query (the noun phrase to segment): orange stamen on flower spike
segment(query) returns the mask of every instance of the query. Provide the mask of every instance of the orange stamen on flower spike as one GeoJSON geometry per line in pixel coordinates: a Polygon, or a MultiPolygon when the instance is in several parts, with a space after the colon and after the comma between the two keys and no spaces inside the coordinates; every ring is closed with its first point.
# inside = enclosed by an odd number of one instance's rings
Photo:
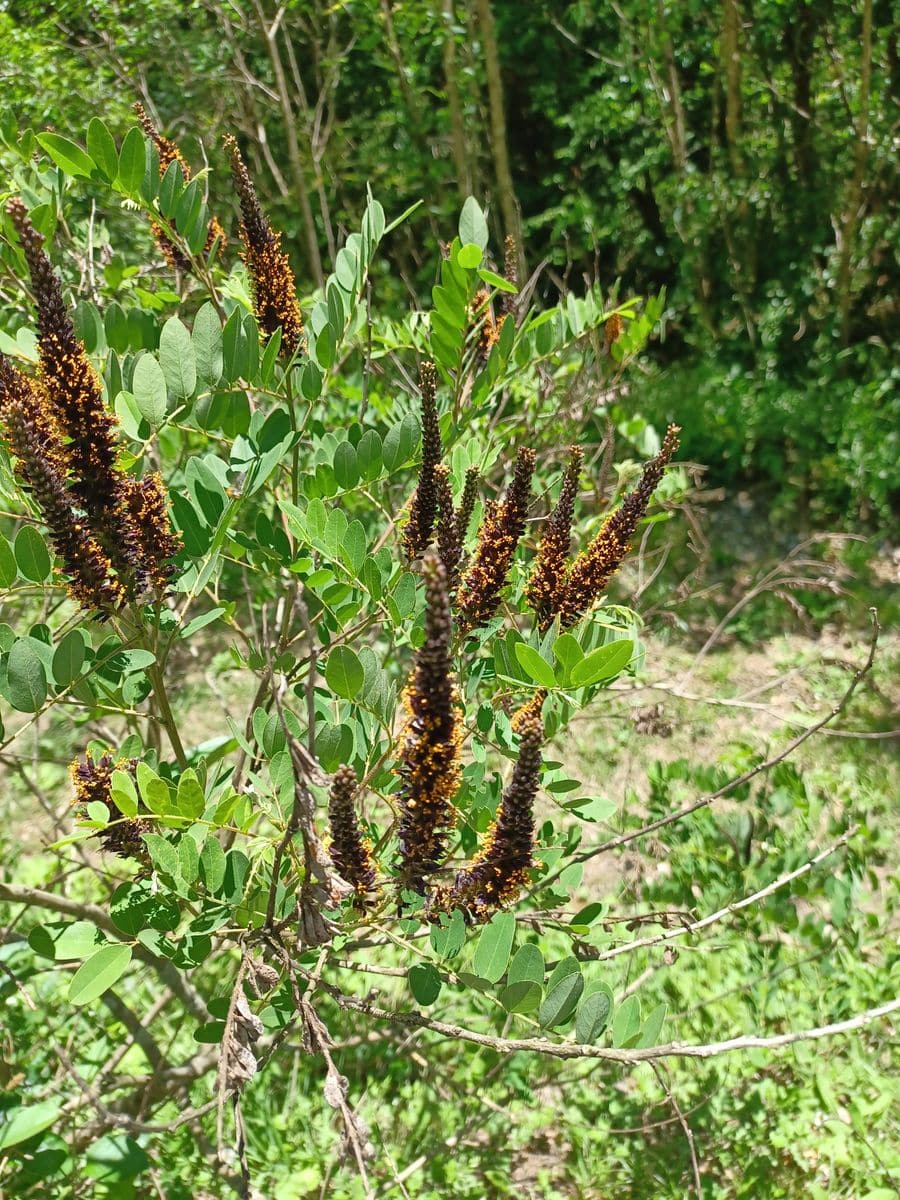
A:
{"type": "Polygon", "coordinates": [[[376,882],[377,874],[370,841],[362,834],[354,802],[358,786],[356,771],[349,764],[339,768],[333,777],[329,797],[329,817],[332,841],[331,854],[334,865],[341,877],[354,888],[356,906],[364,907],[370,903],[377,891],[376,882]]]}
{"type": "Polygon", "coordinates": [[[534,803],[540,780],[543,727],[539,719],[533,718],[521,724],[519,754],[509,783],[504,791],[496,818],[488,832],[483,846],[471,865],[458,873],[453,885],[437,892],[432,908],[437,911],[463,910],[471,920],[480,923],[488,920],[493,913],[513,903],[528,880],[528,872],[533,864],[534,832],[534,803]]]}
{"type": "MultiPolygon", "coordinates": [[[[148,115],[140,102],[135,102],[133,108],[146,135],[154,142],[159,154],[159,176],[163,178],[173,162],[177,162],[180,167],[184,184],[191,180],[191,168],[176,142],[160,133],[148,115]]],[[[171,268],[185,271],[190,269],[191,263],[171,240],[157,222],[151,221],[151,231],[171,268]]],[[[209,221],[204,253],[208,255],[215,245],[219,251],[226,242],[225,232],[217,218],[213,216],[209,221]]]]}
{"type": "Polygon", "coordinates": [[[583,454],[578,446],[571,446],[569,461],[556,507],[545,523],[539,548],[526,590],[526,599],[536,614],[542,632],[546,631],[559,611],[566,586],[573,515],[583,454]]]}
{"type": "Polygon", "coordinates": [[[677,451],[679,444],[677,425],[669,425],[660,452],[645,465],[640,482],[623,500],[620,505],[606,520],[598,533],[586,549],[576,559],[571,568],[564,592],[559,603],[561,627],[565,629],[572,627],[604,592],[612,575],[618,570],[630,547],[631,540],[640,521],[646,513],[652,495],[662,479],[666,466],[677,451]]]}
{"type": "Polygon", "coordinates": [[[136,766],[136,760],[116,762],[109,753],[104,753],[96,762],[89,750],[83,759],[76,758],[71,764],[69,770],[75,790],[74,803],[84,809],[91,803],[100,802],[106,805],[112,825],[98,831],[97,835],[104,849],[111,853],[144,861],[148,858],[146,847],[141,835],[149,826],[148,822],[140,818],[126,818],[113,800],[111,783],[113,771],[118,768],[133,774],[136,766]]]}
{"type": "Polygon", "coordinates": [[[182,542],[179,536],[172,531],[168,516],[167,493],[161,474],[156,472],[137,480],[129,477],[128,500],[129,511],[138,538],[141,564],[149,582],[158,594],[164,594],[176,572],[176,567],[172,560],[182,547],[182,542]]]}
{"type": "Polygon", "coordinates": [[[466,573],[459,592],[458,605],[461,626],[465,633],[486,624],[496,613],[517,546],[524,530],[536,454],[529,448],[521,448],[518,452],[514,476],[503,502],[490,502],[486,510],[473,560],[466,573]]]}
{"type": "Polygon", "coordinates": [[[281,248],[281,234],[272,229],[262,210],[253,184],[234,137],[227,134],[224,141],[231,158],[232,175],[239,198],[242,216],[241,235],[244,245],[243,259],[249,274],[253,291],[255,315],[262,335],[269,338],[281,327],[282,337],[280,351],[283,358],[290,358],[300,347],[303,331],[302,315],[296,293],[296,282],[288,257],[281,248]]]}
{"type": "Polygon", "coordinates": [[[433,362],[423,362],[420,371],[421,425],[422,431],[422,456],[417,485],[410,504],[410,513],[403,537],[405,551],[410,560],[421,558],[431,543],[438,511],[438,497],[436,473],[441,460],[442,450],[436,395],[437,387],[437,372],[433,362]]]}
{"type": "Polygon", "coordinates": [[[495,320],[491,310],[490,301],[490,292],[486,287],[476,292],[471,303],[470,312],[472,322],[478,325],[479,333],[479,340],[477,352],[477,360],[482,363],[486,362],[494,345],[499,339],[500,333],[505,317],[501,316],[495,320]]]}
{"type": "Polygon", "coordinates": [[[63,300],[61,284],[44,249],[44,238],[34,229],[23,202],[14,197],[6,208],[18,233],[30,272],[37,310],[41,384],[62,434],[66,437],[65,456],[71,475],[70,489],[85,515],[84,519],[123,579],[128,581],[128,589],[139,592],[143,584],[136,535],[126,509],[127,478],[118,467],[117,421],[104,404],[100,379],[75,332],[74,325],[63,300]]]}
{"type": "Polygon", "coordinates": [[[453,676],[450,652],[452,625],[446,573],[439,559],[431,553],[425,558],[422,570],[426,593],[425,640],[417,652],[414,670],[402,700],[407,716],[405,739],[397,772],[402,780],[398,834],[400,857],[400,887],[424,892],[426,878],[440,866],[453,820],[453,802],[459,788],[461,774],[460,757],[463,734],[458,692],[453,676]]]}
{"type": "Polygon", "coordinates": [[[533,721],[542,719],[543,706],[548,696],[548,690],[539,687],[534,693],[531,698],[514,713],[511,722],[512,730],[517,733],[521,733],[525,726],[533,721]]]}
{"type": "Polygon", "coordinates": [[[75,500],[67,484],[64,447],[52,412],[32,382],[14,368],[5,357],[0,356],[0,415],[7,444],[17,460],[15,473],[38,506],[66,575],[69,593],[76,602],[91,610],[107,611],[121,607],[127,599],[125,589],[115,575],[109,558],[77,510],[75,500]]]}

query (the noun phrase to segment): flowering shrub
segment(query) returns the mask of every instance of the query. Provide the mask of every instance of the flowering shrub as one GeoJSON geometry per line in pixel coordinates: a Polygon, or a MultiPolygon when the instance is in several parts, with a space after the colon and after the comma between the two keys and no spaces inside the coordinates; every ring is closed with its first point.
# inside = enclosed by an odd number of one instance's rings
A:
{"type": "MultiPolygon", "coordinates": [[[[502,274],[492,262],[486,217],[471,198],[437,266],[432,308],[398,321],[377,312],[377,251],[392,226],[375,198],[339,252],[323,292],[303,298],[233,138],[225,145],[240,212],[241,264],[234,260],[221,218],[231,201],[228,173],[192,174],[180,151],[143,114],[119,145],[101,121],[91,121],[84,147],[52,133],[38,139],[57,171],[24,160],[3,220],[3,263],[20,284],[20,307],[0,359],[0,409],[7,501],[17,523],[0,545],[4,605],[17,623],[4,636],[0,689],[7,708],[3,747],[58,718],[72,743],[73,826],[54,848],[78,847],[91,882],[82,899],[42,892],[40,903],[62,918],[41,924],[36,942],[57,962],[78,961],[67,992],[72,1006],[91,1005],[128,981],[157,977],[177,999],[198,1043],[218,1049],[171,1066],[149,1103],[163,1112],[187,1078],[197,1090],[173,1127],[218,1108],[221,1141],[224,1099],[239,1093],[296,1026],[328,1065],[327,1101],[338,1110],[364,1180],[369,1140],[329,1056],[329,1028],[345,1014],[422,1026],[494,1047],[639,1062],[658,1053],[666,1004],[642,1014],[636,995],[617,1005],[608,983],[582,969],[609,941],[602,903],[571,909],[583,862],[604,846],[581,845],[584,830],[611,815],[547,750],[574,717],[642,659],[638,615],[606,595],[653,505],[683,487],[675,425],[661,439],[622,404],[617,383],[662,313],[662,299],[605,306],[597,289],[542,312],[530,307],[515,276],[516,247],[506,244],[502,274]],[[53,251],[58,212],[85,193],[102,206],[120,196],[130,222],[142,210],[165,267],[109,269],[107,284],[73,306],[66,297],[79,249],[53,251]],[[448,1025],[421,1012],[463,990],[480,1004],[487,1034],[448,1025]],[[645,462],[608,486],[615,429],[642,449],[645,462]],[[209,714],[220,699],[226,711],[212,732],[209,714]]],[[[139,1129],[137,1092],[121,1117],[139,1129]]]]}

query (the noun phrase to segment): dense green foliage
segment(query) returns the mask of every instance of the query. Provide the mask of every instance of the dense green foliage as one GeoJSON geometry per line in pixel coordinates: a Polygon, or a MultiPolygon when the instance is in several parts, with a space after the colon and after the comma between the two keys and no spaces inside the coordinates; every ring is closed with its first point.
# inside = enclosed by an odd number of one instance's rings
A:
{"type": "MultiPolygon", "coordinates": [[[[897,491],[896,381],[888,362],[892,298],[888,93],[897,61],[884,10],[766,4],[759,12],[643,4],[294,0],[273,19],[264,2],[6,4],[0,13],[6,99],[0,136],[0,632],[0,1080],[0,1194],[56,1200],[256,1196],[285,1200],[458,1197],[889,1200],[898,1171],[896,1056],[887,1006],[896,1005],[896,638],[888,631],[871,666],[864,607],[893,568],[873,548],[796,536],[809,522],[881,529],[897,491]],[[53,355],[62,377],[81,361],[75,398],[115,431],[114,489],[159,476],[182,548],[135,585],[128,508],[94,490],[85,505],[77,437],[46,453],[123,589],[101,612],[73,603],[71,541],[57,535],[49,475],[29,478],[8,364],[40,383],[33,411],[54,400],[53,355]],[[479,492],[463,545],[472,589],[514,538],[500,606],[465,636],[465,601],[441,591],[453,537],[437,524],[442,568],[408,551],[438,478],[458,501],[474,468],[479,492]],[[599,543],[596,595],[542,623],[530,591],[571,444],[577,445],[571,554],[599,543]],[[402,829],[415,831],[433,746],[423,731],[440,704],[452,760],[447,859],[425,887],[410,886],[402,829]],[[242,244],[223,133],[236,132],[264,204],[297,269],[304,335],[285,346],[298,311],[277,240],[242,244]],[[43,235],[87,358],[46,340],[48,286],[28,259],[28,221],[43,235]],[[756,484],[764,530],[726,503],[707,546],[697,463],[720,485],[756,484]],[[650,475],[631,558],[609,585],[601,566],[624,556],[604,519],[641,479],[650,475]],[[441,891],[484,857],[499,878],[492,920],[482,893],[441,891]],[[177,138],[193,173],[134,125],[135,97],[177,138]],[[514,716],[545,693],[543,762],[514,716]],[[338,853],[365,858],[353,896],[331,872],[338,853]],[[351,794],[341,816],[361,837],[341,845],[333,778],[341,770],[351,794]],[[669,419],[681,425],[682,453],[653,467],[669,419]],[[791,752],[791,738],[831,711],[831,728],[791,752]],[[275,275],[280,322],[259,300],[263,274],[275,275]],[[516,518],[510,478],[529,477],[532,494],[516,518]],[[823,640],[775,639],[786,617],[823,640]],[[745,1034],[770,1040],[763,1048],[717,1046],[745,1034]],[[507,848],[524,845],[534,862],[512,869],[507,848]],[[495,852],[504,812],[515,837],[495,852]]],[[[160,532],[143,508],[134,528],[160,532]]]]}
{"type": "Polygon", "coordinates": [[[434,280],[429,246],[447,227],[455,206],[470,191],[489,204],[494,234],[509,233],[518,207],[530,267],[544,266],[537,285],[547,296],[586,277],[642,295],[668,288],[667,332],[638,405],[661,421],[679,415],[690,428],[689,452],[710,468],[712,482],[761,481],[791,504],[806,503],[815,522],[878,523],[897,499],[898,381],[890,350],[898,323],[892,95],[898,86],[896,30],[886,0],[844,6],[797,0],[744,11],[732,0],[719,7],[631,2],[615,8],[581,1],[532,0],[524,20],[518,0],[493,0],[493,32],[484,30],[480,4],[297,0],[282,6],[272,41],[262,34],[275,16],[256,3],[117,3],[90,10],[79,4],[9,3],[0,15],[8,142],[27,125],[74,134],[94,111],[124,114],[134,97],[151,102],[163,128],[193,152],[202,140],[215,172],[221,165],[218,135],[237,124],[246,136],[258,179],[313,285],[364,202],[367,183],[398,212],[421,199],[426,204],[388,249],[398,279],[421,294],[434,280]],[[505,135],[492,124],[487,38],[495,41],[505,95],[505,135]]]}

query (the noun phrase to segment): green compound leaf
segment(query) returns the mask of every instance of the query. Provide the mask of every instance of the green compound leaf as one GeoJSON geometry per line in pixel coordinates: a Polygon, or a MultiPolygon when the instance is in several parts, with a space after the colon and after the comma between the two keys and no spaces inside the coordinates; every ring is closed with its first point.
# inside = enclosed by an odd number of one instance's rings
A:
{"type": "Polygon", "coordinates": [[[0,1126],[0,1152],[4,1152],[8,1148],[24,1141],[49,1128],[56,1120],[61,1110],[61,1104],[50,1100],[31,1105],[15,1108],[5,1115],[3,1122],[0,1126]]]}
{"type": "Polygon", "coordinates": [[[15,558],[21,575],[32,582],[43,582],[50,576],[52,561],[45,541],[38,529],[30,525],[25,525],[17,532],[14,543],[15,558]]]}
{"type": "Polygon", "coordinates": [[[649,1048],[655,1046],[659,1043],[660,1035],[667,1013],[667,1004],[662,1002],[651,1010],[641,1029],[640,1036],[635,1044],[639,1048],[649,1048]]]}
{"type": "Polygon", "coordinates": [[[475,269],[480,265],[484,253],[483,248],[473,243],[469,243],[462,246],[458,253],[457,260],[460,266],[467,269],[475,269]]]}
{"type": "Polygon", "coordinates": [[[575,687],[589,686],[602,680],[610,679],[619,674],[630,662],[634,649],[633,641],[623,640],[599,648],[574,665],[571,671],[571,684],[575,687]]]}
{"type": "Polygon", "coordinates": [[[127,945],[104,945],[82,964],[71,980],[68,996],[70,1003],[77,1005],[83,1005],[97,998],[115,984],[129,966],[132,956],[132,948],[127,945]]]}
{"type": "Polygon", "coordinates": [[[464,916],[460,909],[455,909],[451,915],[440,914],[439,923],[431,925],[430,938],[432,948],[438,956],[444,959],[449,959],[457,955],[465,943],[466,930],[464,916]]]}
{"type": "Polygon", "coordinates": [[[198,311],[194,320],[191,336],[195,359],[197,376],[202,386],[211,389],[215,388],[221,379],[223,368],[223,335],[221,321],[214,307],[210,302],[206,302],[198,311]]]}
{"type": "Polygon", "coordinates": [[[498,982],[505,972],[509,961],[515,930],[515,919],[512,913],[506,912],[495,915],[480,936],[473,960],[473,970],[476,975],[492,983],[498,982]]]}
{"type": "Polygon", "coordinates": [[[158,426],[165,420],[167,404],[167,385],[166,376],[161,365],[152,354],[144,354],[135,367],[133,378],[133,394],[140,414],[151,426],[158,426]]]}
{"type": "Polygon", "coordinates": [[[59,687],[64,688],[77,678],[83,665],[85,657],[85,646],[84,639],[80,631],[72,629],[66,634],[57,646],[52,659],[52,673],[55,681],[59,687]]]}
{"type": "Polygon", "coordinates": [[[142,131],[136,126],[130,129],[126,135],[119,155],[118,170],[118,182],[124,192],[133,198],[137,198],[140,194],[147,163],[146,145],[142,131]]]}
{"type": "Polygon", "coordinates": [[[488,226],[483,212],[475,197],[469,196],[464,203],[459,222],[459,236],[464,248],[468,243],[473,243],[483,250],[488,246],[488,226]]]}
{"type": "Polygon", "coordinates": [[[28,713],[36,713],[42,708],[47,696],[47,679],[44,664],[34,644],[35,639],[25,637],[17,640],[11,648],[7,662],[7,697],[11,705],[18,711],[28,713]]]}
{"type": "Polygon", "coordinates": [[[42,133],[37,135],[37,141],[57,166],[67,175],[74,177],[88,177],[94,172],[95,164],[90,155],[74,142],[64,136],[53,133],[42,133]]]}
{"type": "Polygon", "coordinates": [[[543,1027],[551,1028],[565,1023],[573,1014],[584,988],[584,980],[580,970],[576,973],[568,974],[554,986],[548,986],[547,995],[540,1009],[538,1020],[543,1027]]]}
{"type": "Polygon", "coordinates": [[[191,335],[187,329],[177,316],[172,316],[165,323],[160,334],[159,355],[160,363],[169,392],[177,398],[183,400],[193,396],[197,382],[197,368],[196,355],[191,335]]]}
{"type": "Polygon", "coordinates": [[[613,1007],[613,994],[607,985],[601,985],[583,997],[576,1016],[575,1033],[577,1041],[583,1044],[593,1044],[608,1024],[613,1007]]]}
{"type": "Polygon", "coordinates": [[[521,1014],[532,1012],[540,1006],[542,994],[542,989],[539,983],[527,980],[521,980],[503,987],[499,995],[500,1004],[510,1013],[521,1014]]]}
{"type": "Polygon", "coordinates": [[[7,588],[15,582],[18,574],[18,568],[13,550],[6,538],[0,536],[0,588],[7,588]]]}
{"type": "Polygon", "coordinates": [[[340,443],[336,448],[333,461],[333,467],[336,481],[341,489],[348,490],[356,486],[359,480],[359,465],[356,449],[346,440],[340,443]]]}
{"type": "Polygon", "coordinates": [[[542,687],[551,689],[556,687],[557,682],[553,668],[545,660],[538,651],[524,642],[515,644],[515,653],[520,665],[533,681],[542,687]]]}
{"type": "Polygon", "coordinates": [[[420,1005],[428,1006],[434,1003],[440,994],[442,983],[440,975],[434,966],[429,963],[420,963],[411,967],[408,972],[408,980],[413,996],[420,1005]]]}
{"type": "Polygon", "coordinates": [[[88,125],[86,138],[88,152],[94,163],[106,180],[111,183],[115,180],[118,173],[118,152],[114,138],[105,124],[101,119],[93,117],[88,125]]]}
{"type": "Polygon", "coordinates": [[[542,985],[544,976],[545,966],[543,954],[537,946],[527,942],[518,949],[510,964],[507,981],[510,986],[520,982],[531,982],[542,985]]]}
{"type": "Polygon", "coordinates": [[[330,651],[325,669],[325,678],[328,685],[337,696],[346,699],[352,699],[357,696],[363,684],[365,676],[363,667],[357,655],[349,646],[337,646],[330,651]]]}
{"type": "Polygon", "coordinates": [[[640,1002],[638,997],[634,995],[627,998],[618,1009],[612,1022],[612,1035],[613,1045],[617,1048],[623,1048],[634,1044],[637,1040],[640,1032],[641,1022],[640,1002]]]}

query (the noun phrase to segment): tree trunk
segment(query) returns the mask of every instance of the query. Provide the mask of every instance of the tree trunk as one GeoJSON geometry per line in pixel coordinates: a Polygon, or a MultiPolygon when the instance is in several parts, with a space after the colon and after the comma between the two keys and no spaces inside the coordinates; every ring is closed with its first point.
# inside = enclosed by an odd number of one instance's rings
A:
{"type": "Polygon", "coordinates": [[[505,236],[514,236],[519,252],[519,269],[520,279],[526,275],[518,209],[510,167],[500,64],[490,0],[475,0],[475,4],[481,36],[489,99],[491,151],[494,162],[500,206],[505,236]]]}
{"type": "Polygon", "coordinates": [[[816,162],[812,151],[813,109],[812,86],[812,73],[815,33],[815,14],[812,4],[805,0],[801,0],[795,21],[787,31],[786,40],[791,66],[793,89],[793,104],[791,116],[797,182],[807,196],[814,191],[816,184],[816,162]]]}
{"type": "Polygon", "coordinates": [[[260,0],[254,0],[254,6],[260,28],[266,43],[272,67],[284,123],[287,147],[293,182],[297,195],[306,242],[309,267],[317,286],[324,287],[324,273],[318,243],[318,238],[300,153],[297,125],[284,68],[277,43],[278,23],[268,24],[260,0]]]}
{"type": "Polygon", "coordinates": [[[451,148],[460,199],[464,199],[472,193],[472,179],[468,161],[465,132],[460,97],[455,35],[453,29],[455,17],[453,0],[441,0],[440,18],[444,27],[444,37],[442,51],[445,85],[451,128],[451,148]]]}
{"type": "Polygon", "coordinates": [[[863,188],[867,163],[872,59],[872,0],[864,0],[863,11],[859,103],[859,111],[856,123],[856,141],[854,149],[854,171],[848,187],[846,206],[840,224],[840,241],[837,286],[841,346],[846,347],[849,342],[852,295],[853,259],[856,237],[863,205],[863,188]]]}
{"type": "Polygon", "coordinates": [[[723,0],[723,14],[721,54],[726,86],[725,132],[730,164],[735,177],[743,174],[743,164],[740,147],[741,101],[741,64],[739,39],[740,29],[740,17],[737,0],[723,0]]]}

